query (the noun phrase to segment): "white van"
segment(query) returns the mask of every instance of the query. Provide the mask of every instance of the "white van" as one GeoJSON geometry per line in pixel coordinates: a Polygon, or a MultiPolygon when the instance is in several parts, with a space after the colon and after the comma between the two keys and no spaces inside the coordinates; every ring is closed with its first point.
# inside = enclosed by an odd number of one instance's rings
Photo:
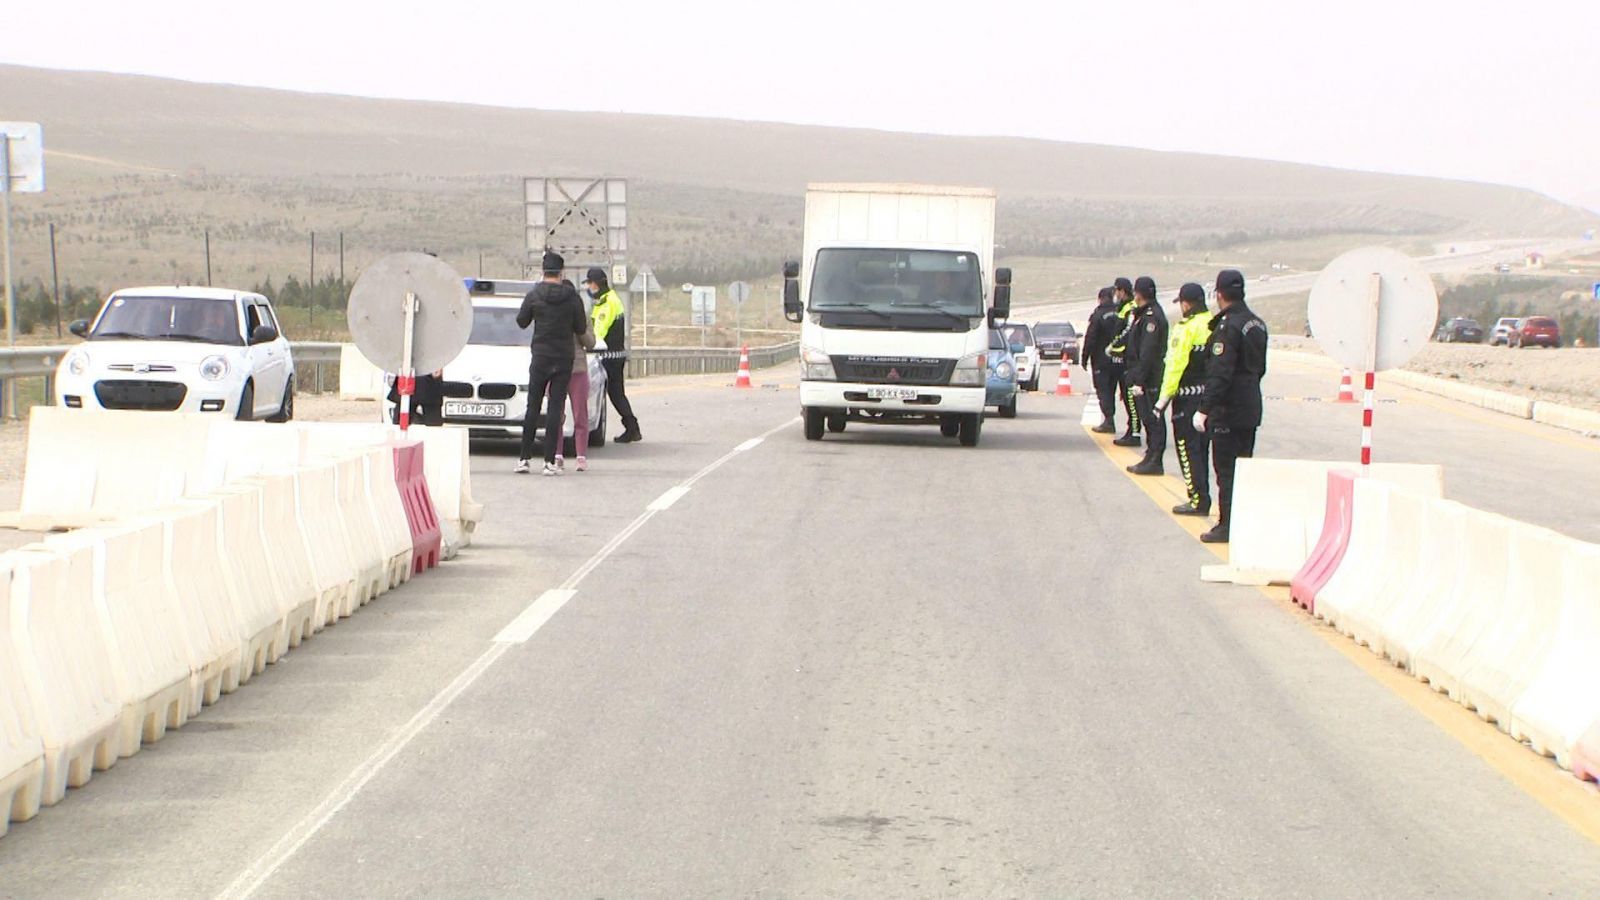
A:
{"type": "Polygon", "coordinates": [[[817,184],[807,188],[803,259],[785,265],[784,306],[787,319],[801,324],[801,400],[806,438],[819,441],[826,431],[843,432],[847,422],[938,425],[946,437],[958,437],[964,447],[978,444],[983,421],[989,326],[1009,315],[1010,271],[993,269],[995,195],[991,190],[894,184],[817,184]]]}

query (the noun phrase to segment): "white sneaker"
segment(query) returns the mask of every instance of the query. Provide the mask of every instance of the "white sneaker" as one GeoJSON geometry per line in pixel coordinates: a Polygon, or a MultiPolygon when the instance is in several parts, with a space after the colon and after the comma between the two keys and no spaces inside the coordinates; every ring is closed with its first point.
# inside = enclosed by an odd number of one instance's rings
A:
{"type": "Polygon", "coordinates": [[[586,457],[582,456],[578,456],[576,462],[576,471],[581,472],[586,471],[587,467],[586,457]]]}
{"type": "Polygon", "coordinates": [[[516,464],[513,470],[514,474],[529,474],[531,470],[530,461],[526,459],[521,459],[516,464]]]}
{"type": "Polygon", "coordinates": [[[542,471],[542,475],[547,476],[556,476],[562,474],[562,470],[548,462],[543,465],[542,471]]]}
{"type": "Polygon", "coordinates": [[[564,472],[564,458],[558,455],[555,459],[555,466],[557,470],[564,472]]]}

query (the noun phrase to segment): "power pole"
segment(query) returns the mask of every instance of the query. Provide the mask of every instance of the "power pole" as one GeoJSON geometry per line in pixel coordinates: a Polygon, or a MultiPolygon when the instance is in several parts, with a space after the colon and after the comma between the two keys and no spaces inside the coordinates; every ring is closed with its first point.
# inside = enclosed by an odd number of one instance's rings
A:
{"type": "Polygon", "coordinates": [[[58,338],[62,336],[62,310],[60,296],[57,258],[56,227],[52,221],[49,225],[49,235],[51,259],[53,294],[56,313],[58,338]]]}
{"type": "Polygon", "coordinates": [[[207,284],[208,287],[212,286],[212,276],[211,255],[209,237],[209,229],[207,228],[204,233],[205,260],[207,284]]]}
{"type": "Polygon", "coordinates": [[[309,277],[307,288],[307,292],[309,307],[309,323],[308,328],[314,326],[315,310],[315,263],[316,249],[315,230],[310,232],[310,254],[309,277]]]}

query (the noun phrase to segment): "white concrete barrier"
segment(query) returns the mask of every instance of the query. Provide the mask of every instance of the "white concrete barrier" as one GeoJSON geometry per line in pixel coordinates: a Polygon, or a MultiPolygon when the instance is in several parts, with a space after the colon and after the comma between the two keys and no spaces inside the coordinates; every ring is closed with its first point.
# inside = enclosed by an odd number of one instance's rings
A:
{"type": "Polygon", "coordinates": [[[159,522],[147,521],[141,524],[107,526],[51,536],[43,543],[52,549],[88,546],[94,555],[95,575],[94,597],[98,621],[116,673],[121,709],[118,753],[124,757],[135,755],[144,743],[159,741],[168,729],[181,727],[194,712],[190,707],[192,673],[176,600],[165,577],[163,564],[164,528],[159,522]]]}
{"type": "Polygon", "coordinates": [[[340,362],[339,394],[340,400],[380,400],[388,394],[388,387],[382,371],[365,358],[355,346],[349,343],[341,345],[340,362]]]}
{"type": "Polygon", "coordinates": [[[242,624],[232,602],[218,556],[219,505],[214,502],[189,500],[148,517],[162,523],[164,576],[175,598],[179,615],[178,624],[184,634],[192,674],[190,712],[217,701],[222,694],[235,690],[241,681],[244,637],[242,624]]]}
{"type": "Polygon", "coordinates": [[[45,780],[44,746],[36,720],[32,697],[26,687],[16,640],[13,635],[12,590],[14,566],[23,560],[15,553],[0,554],[0,838],[6,834],[10,822],[30,820],[40,809],[45,780]]]}
{"type": "Polygon", "coordinates": [[[1351,616],[1370,598],[1383,592],[1384,586],[1380,580],[1393,537],[1388,506],[1393,487],[1367,479],[1355,479],[1352,506],[1352,525],[1348,547],[1337,569],[1315,597],[1315,614],[1345,634],[1352,634],[1351,616]]]}
{"type": "Polygon", "coordinates": [[[440,520],[444,546],[442,555],[446,559],[453,558],[460,547],[470,546],[472,534],[483,515],[483,506],[474,500],[471,489],[469,430],[459,426],[412,426],[406,434],[423,442],[425,477],[440,520]]]}
{"type": "Polygon", "coordinates": [[[388,581],[391,588],[410,579],[413,554],[413,545],[408,521],[396,478],[394,449],[387,445],[365,451],[363,455],[366,495],[381,537],[384,555],[388,561],[388,581]]]}
{"type": "Polygon", "coordinates": [[[324,624],[316,619],[322,595],[308,543],[299,522],[296,478],[292,472],[265,474],[239,482],[261,488],[261,533],[279,591],[287,646],[293,649],[324,624]]]}
{"type": "Polygon", "coordinates": [[[1540,401],[1533,403],[1532,416],[1534,421],[1591,435],[1600,434],[1600,412],[1540,401]]]}
{"type": "Polygon", "coordinates": [[[1497,412],[1524,419],[1532,418],[1533,401],[1528,397],[1462,383],[1443,378],[1407,371],[1384,372],[1380,377],[1380,381],[1420,391],[1497,412]]]}
{"type": "Polygon", "coordinates": [[[1412,672],[1439,691],[1446,692],[1454,699],[1460,699],[1460,677],[1468,668],[1473,646],[1500,616],[1512,589],[1509,580],[1509,560],[1506,548],[1517,523],[1504,517],[1478,510],[1468,510],[1462,564],[1455,573],[1454,590],[1432,637],[1421,646],[1412,658],[1412,672]]]}
{"type": "Polygon", "coordinates": [[[237,483],[204,498],[218,504],[217,552],[226,587],[240,625],[242,665],[239,671],[242,684],[287,652],[287,620],[290,607],[281,592],[269,555],[262,520],[263,489],[257,485],[237,483]]]}
{"type": "MultiPolygon", "coordinates": [[[[1426,506],[1436,500],[1369,479],[1356,479],[1354,486],[1355,522],[1365,512],[1382,510],[1384,521],[1376,558],[1372,560],[1363,590],[1351,596],[1334,599],[1334,605],[1342,608],[1339,630],[1381,655],[1385,646],[1383,631],[1386,623],[1408,600],[1406,592],[1411,586],[1411,577],[1418,567],[1427,516],[1426,506]]],[[[1343,583],[1336,577],[1318,597],[1318,611],[1320,615],[1327,588],[1338,589],[1343,583]]]]}
{"type": "Polygon", "coordinates": [[[356,582],[358,566],[341,522],[326,512],[337,508],[338,498],[335,468],[331,462],[315,462],[292,471],[296,487],[296,517],[300,534],[311,562],[317,593],[317,601],[314,623],[318,630],[352,614],[359,604],[356,582]]]}
{"type": "Polygon", "coordinates": [[[1571,769],[1573,748],[1593,724],[1600,721],[1600,700],[1595,689],[1600,683],[1600,569],[1600,546],[1574,543],[1560,561],[1561,610],[1553,629],[1554,643],[1524,691],[1512,705],[1509,731],[1515,739],[1528,741],[1535,751],[1555,757],[1561,766],[1571,769]]]}
{"type": "Polygon", "coordinates": [[[309,456],[309,436],[304,429],[272,423],[225,421],[212,422],[207,437],[207,451],[203,471],[189,479],[187,485],[190,494],[199,494],[215,490],[226,484],[232,483],[270,471],[284,469],[303,464],[309,456]]]}
{"type": "Polygon", "coordinates": [[[24,686],[30,696],[43,747],[44,773],[42,804],[49,806],[61,801],[68,787],[79,787],[88,782],[94,770],[108,768],[118,760],[119,719],[122,709],[117,697],[117,682],[93,603],[93,554],[82,548],[59,551],[36,545],[12,553],[15,558],[11,584],[11,636],[24,686]]]}
{"type": "MultiPolygon", "coordinates": [[[[1381,648],[1373,648],[1402,668],[1413,669],[1412,660],[1418,650],[1434,639],[1441,624],[1447,619],[1454,599],[1459,573],[1465,566],[1465,547],[1469,508],[1453,501],[1430,500],[1423,502],[1420,549],[1408,567],[1408,574],[1397,581],[1394,587],[1400,602],[1386,614],[1378,630],[1381,648]],[[1427,560],[1427,565],[1416,565],[1417,560],[1427,560]]],[[[1413,498],[1398,494],[1392,499],[1398,503],[1415,502],[1413,498]]]]}
{"type": "Polygon", "coordinates": [[[374,510],[367,494],[364,453],[359,451],[346,454],[334,461],[337,500],[334,508],[350,547],[354,564],[358,606],[370,602],[389,589],[389,555],[381,534],[374,510]]]}
{"type": "MultiPolygon", "coordinates": [[[[1239,460],[1235,478],[1233,514],[1230,530],[1229,564],[1203,567],[1201,575],[1204,581],[1244,584],[1286,584],[1304,564],[1318,540],[1324,520],[1329,470],[1359,472],[1359,464],[1331,461],[1255,458],[1239,460]]],[[[1429,497],[1443,496],[1443,467],[1434,465],[1381,464],[1370,467],[1368,477],[1429,497]]]]}

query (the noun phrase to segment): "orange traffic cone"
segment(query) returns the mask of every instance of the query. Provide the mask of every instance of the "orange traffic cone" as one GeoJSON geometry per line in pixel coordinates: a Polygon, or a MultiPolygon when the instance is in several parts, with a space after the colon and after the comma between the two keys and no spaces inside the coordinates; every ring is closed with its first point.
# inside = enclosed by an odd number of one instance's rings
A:
{"type": "Polygon", "coordinates": [[[738,372],[735,384],[737,388],[752,388],[748,347],[746,346],[741,348],[741,353],[738,372]]]}
{"type": "Polygon", "coordinates": [[[1055,393],[1056,396],[1073,396],[1070,372],[1071,367],[1064,358],[1059,368],[1059,373],[1058,382],[1055,393]]]}
{"type": "Polygon", "coordinates": [[[1341,380],[1338,395],[1335,402],[1340,403],[1354,403],[1355,399],[1353,394],[1352,373],[1350,369],[1347,368],[1342,370],[1341,380]]]}

